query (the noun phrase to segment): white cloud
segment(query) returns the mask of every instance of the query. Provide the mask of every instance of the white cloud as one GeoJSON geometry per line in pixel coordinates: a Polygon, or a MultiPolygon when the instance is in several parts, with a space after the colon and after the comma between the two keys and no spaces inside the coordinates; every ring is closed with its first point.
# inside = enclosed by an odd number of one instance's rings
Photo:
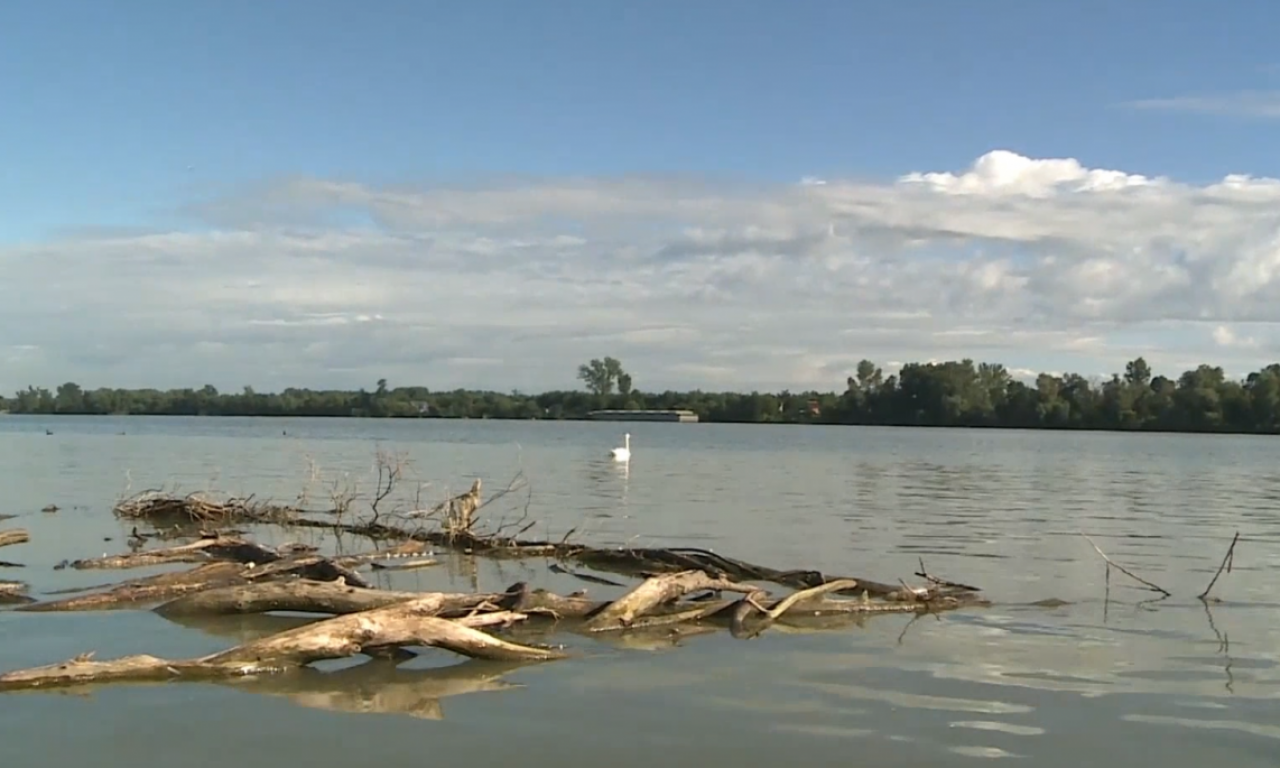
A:
{"type": "Polygon", "coordinates": [[[910,173],[884,183],[823,178],[822,184],[720,185],[701,180],[651,177],[520,181],[451,188],[376,187],[349,181],[291,179],[188,208],[215,228],[209,231],[109,234],[86,227],[77,237],[0,248],[0,346],[7,348],[3,387],[76,380],[89,385],[366,386],[385,375],[392,383],[534,389],[572,385],[577,363],[605,354],[620,357],[644,388],[838,388],[860,358],[903,361],[971,357],[1004,363],[1021,374],[1042,368],[1105,375],[1140,353],[1169,375],[1174,362],[1200,357],[1238,371],[1263,363],[1276,346],[1280,309],[1280,180],[1233,175],[1209,186],[1086,166],[1074,159],[1037,160],[995,150],[965,170],[910,173]],[[336,220],[372,222],[360,227],[333,225],[336,220]]]}
{"type": "Polygon", "coordinates": [[[1215,343],[1220,347],[1233,348],[1252,349],[1258,347],[1258,341],[1252,337],[1241,337],[1230,327],[1223,325],[1219,325],[1213,329],[1212,336],[1215,343]]]}

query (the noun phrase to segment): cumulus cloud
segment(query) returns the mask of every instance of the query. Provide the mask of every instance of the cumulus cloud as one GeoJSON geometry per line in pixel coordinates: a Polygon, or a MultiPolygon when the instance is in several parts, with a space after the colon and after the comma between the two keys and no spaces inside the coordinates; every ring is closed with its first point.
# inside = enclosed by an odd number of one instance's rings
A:
{"type": "Polygon", "coordinates": [[[378,378],[437,387],[485,386],[503,390],[573,386],[576,364],[605,354],[621,358],[644,388],[838,388],[859,359],[906,361],[969,356],[1019,369],[1107,374],[1141,353],[1158,368],[1201,358],[1240,373],[1273,353],[1280,314],[1280,180],[1234,174],[1207,186],[1088,166],[1072,158],[1034,159],[998,149],[963,170],[915,172],[884,182],[810,177],[791,183],[744,185],[671,177],[524,179],[451,187],[381,187],[348,180],[292,178],[185,207],[202,225],[189,231],[80,231],[72,237],[0,248],[0,348],[6,349],[3,386],[74,381],[125,386],[370,386],[378,378]]]}

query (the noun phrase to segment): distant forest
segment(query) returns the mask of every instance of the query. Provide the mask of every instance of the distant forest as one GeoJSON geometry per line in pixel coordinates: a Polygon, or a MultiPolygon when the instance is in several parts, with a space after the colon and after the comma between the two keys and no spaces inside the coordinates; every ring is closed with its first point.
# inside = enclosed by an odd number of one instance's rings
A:
{"type": "Polygon", "coordinates": [[[384,378],[371,390],[344,391],[292,388],[276,393],[260,393],[247,386],[239,393],[223,393],[208,385],[198,389],[87,389],[71,381],[51,390],[32,386],[0,401],[0,408],[23,414],[95,414],[517,419],[582,419],[595,409],[690,409],[706,422],[984,427],[1280,434],[1280,364],[1270,365],[1240,380],[1229,380],[1220,367],[1201,365],[1174,378],[1155,375],[1143,358],[1134,359],[1121,373],[1100,381],[1075,374],[1040,374],[1032,384],[1015,379],[1003,365],[965,360],[936,363],[910,363],[888,377],[875,363],[863,360],[840,392],[648,392],[637,389],[617,358],[606,357],[583,364],[577,372],[584,390],[531,393],[462,390],[436,391],[420,386],[390,387],[384,378]]]}

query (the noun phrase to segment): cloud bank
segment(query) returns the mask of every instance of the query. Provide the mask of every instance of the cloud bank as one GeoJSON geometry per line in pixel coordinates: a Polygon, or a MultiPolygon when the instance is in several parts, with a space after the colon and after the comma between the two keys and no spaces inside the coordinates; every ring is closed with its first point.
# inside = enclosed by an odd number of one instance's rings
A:
{"type": "Polygon", "coordinates": [[[910,173],[886,182],[809,177],[789,184],[736,184],[668,177],[541,179],[448,187],[379,187],[346,180],[285,179],[186,207],[201,225],[184,231],[106,233],[88,230],[78,236],[0,248],[0,350],[5,358],[0,387],[68,381],[110,386],[370,386],[381,376],[395,383],[533,390],[573,386],[576,366],[590,357],[619,356],[642,388],[838,388],[863,356],[885,363],[970,356],[1028,370],[1116,371],[1140,353],[1166,374],[1208,360],[1239,374],[1275,357],[1280,319],[1280,180],[1236,175],[1205,186],[1085,166],[1073,159],[1035,159],[993,150],[964,170],[910,173]]]}

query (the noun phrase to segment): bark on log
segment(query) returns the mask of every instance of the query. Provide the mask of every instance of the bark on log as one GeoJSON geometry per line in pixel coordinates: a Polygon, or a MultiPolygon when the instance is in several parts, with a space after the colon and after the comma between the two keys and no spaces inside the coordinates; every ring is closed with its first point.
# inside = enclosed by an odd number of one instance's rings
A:
{"type": "Polygon", "coordinates": [[[75,569],[127,569],[173,563],[192,562],[204,562],[210,559],[261,565],[272,563],[281,560],[281,555],[255,543],[238,538],[222,537],[208,537],[183,545],[73,561],[68,565],[75,569]]]}
{"type": "Polygon", "coordinates": [[[13,529],[9,530],[0,530],[0,547],[20,544],[28,542],[30,539],[28,532],[23,529],[13,529]]]}
{"type": "Polygon", "coordinates": [[[504,661],[540,661],[565,657],[562,651],[512,643],[483,632],[477,628],[506,624],[526,618],[519,614],[503,611],[450,620],[429,615],[437,606],[435,600],[409,601],[374,610],[341,616],[294,629],[203,657],[184,660],[168,660],[142,654],[99,663],[91,660],[91,652],[62,663],[0,674],[0,691],[7,691],[98,683],[174,679],[199,680],[284,672],[321,660],[349,657],[376,648],[415,646],[439,647],[468,657],[504,661]]]}
{"type": "Polygon", "coordinates": [[[625,629],[634,623],[636,619],[652,612],[660,606],[672,602],[689,593],[706,590],[717,592],[724,591],[748,594],[760,590],[756,587],[737,583],[723,579],[712,578],[702,571],[686,571],[678,573],[659,575],[647,579],[630,592],[606,605],[588,618],[585,628],[593,632],[625,629]]]}
{"type": "Polygon", "coordinates": [[[239,585],[210,589],[180,597],[155,608],[155,612],[163,616],[251,614],[284,611],[343,615],[366,611],[413,600],[419,603],[419,615],[457,616],[484,606],[499,604],[506,595],[481,593],[469,594],[407,592],[352,587],[341,581],[321,581],[300,579],[239,585]],[[433,600],[436,606],[433,613],[429,608],[433,600]]]}

